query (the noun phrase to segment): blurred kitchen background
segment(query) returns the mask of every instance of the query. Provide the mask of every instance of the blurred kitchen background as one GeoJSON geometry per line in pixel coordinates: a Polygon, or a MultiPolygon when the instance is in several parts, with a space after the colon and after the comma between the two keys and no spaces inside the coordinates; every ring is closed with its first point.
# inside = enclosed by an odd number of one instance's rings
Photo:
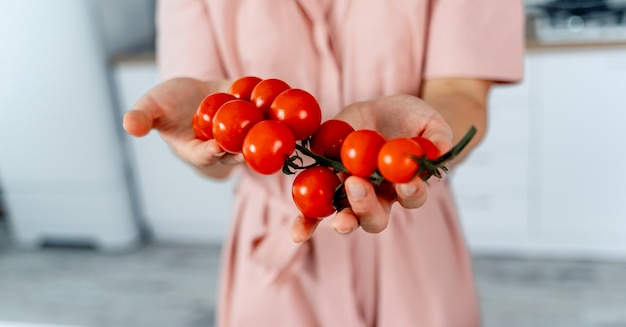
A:
{"type": "MultiPolygon", "coordinates": [[[[0,327],[71,326],[79,327],[212,326],[220,250],[231,210],[232,181],[214,182],[201,178],[173,156],[155,132],[137,140],[122,133],[121,117],[143,93],[159,82],[154,60],[154,0],[0,0],[0,327]]],[[[626,1],[590,0],[527,0],[527,50],[525,58],[525,79],[521,84],[496,87],[491,96],[491,128],[484,143],[452,177],[466,237],[472,251],[485,326],[586,326],[611,327],[626,326],[626,94],[626,1]]]]}

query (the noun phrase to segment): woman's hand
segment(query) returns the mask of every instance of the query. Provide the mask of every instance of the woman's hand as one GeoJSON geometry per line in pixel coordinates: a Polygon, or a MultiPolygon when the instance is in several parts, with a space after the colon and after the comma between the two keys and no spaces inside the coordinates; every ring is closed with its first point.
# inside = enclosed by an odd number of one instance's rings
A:
{"type": "Polygon", "coordinates": [[[157,130],[162,138],[170,147],[176,155],[193,166],[202,174],[216,178],[223,178],[228,175],[233,165],[243,161],[240,155],[225,154],[215,140],[203,141],[197,139],[192,127],[192,119],[197,107],[204,97],[210,93],[227,91],[230,84],[228,81],[210,82],[205,82],[189,78],[177,78],[163,82],[146,93],[137,103],[132,110],[126,113],[123,118],[123,126],[127,133],[138,137],[146,135],[153,129],[157,130]]]}
{"type": "MultiPolygon", "coordinates": [[[[431,140],[439,149],[442,154],[451,148],[452,136],[452,131],[450,127],[438,112],[423,101],[416,97],[407,95],[396,95],[365,102],[355,103],[344,108],[335,118],[346,121],[356,129],[367,129],[380,131],[387,139],[399,137],[410,137],[421,135],[431,140]]],[[[333,228],[341,233],[349,233],[360,227],[367,232],[376,233],[383,231],[387,227],[392,205],[396,201],[405,208],[419,208],[426,202],[428,191],[426,183],[417,177],[407,183],[401,184],[384,184],[376,188],[366,179],[354,176],[349,176],[344,181],[350,206],[337,213],[332,221],[333,228]]],[[[301,216],[296,219],[292,231],[292,238],[297,242],[302,242],[310,238],[320,220],[316,219],[309,219],[301,216]]]]}

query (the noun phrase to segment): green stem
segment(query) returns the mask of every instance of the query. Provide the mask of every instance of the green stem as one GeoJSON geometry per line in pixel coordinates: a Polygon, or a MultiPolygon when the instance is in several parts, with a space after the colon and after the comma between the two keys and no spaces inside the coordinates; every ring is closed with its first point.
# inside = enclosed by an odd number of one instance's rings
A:
{"type": "MultiPolygon", "coordinates": [[[[476,128],[472,125],[468,131],[460,141],[447,152],[433,160],[426,159],[426,156],[418,157],[412,157],[419,165],[420,169],[416,174],[420,175],[424,181],[433,176],[440,178],[442,177],[441,171],[447,172],[446,163],[454,158],[466,147],[477,132],[476,128]]],[[[331,167],[337,172],[348,172],[342,163],[314,153],[303,144],[296,144],[296,149],[301,153],[315,160],[315,162],[306,166],[302,166],[295,163],[293,158],[302,159],[297,155],[286,162],[286,166],[298,170],[310,168],[319,165],[327,167],[331,167]]],[[[369,179],[374,185],[380,185],[385,179],[376,170],[369,179]]],[[[285,173],[294,173],[289,170],[284,170],[285,173]]]]}
{"type": "Polygon", "coordinates": [[[320,155],[314,153],[304,146],[300,145],[301,144],[296,144],[296,149],[303,154],[308,156],[314,159],[315,163],[309,166],[321,165],[327,167],[331,167],[337,172],[347,172],[346,168],[345,168],[341,162],[335,161],[320,155]]]}
{"type": "Polygon", "coordinates": [[[432,161],[432,164],[436,165],[440,165],[452,159],[458,155],[469,143],[476,133],[477,129],[472,125],[468,131],[460,141],[453,147],[449,151],[442,155],[438,158],[432,161]]]}

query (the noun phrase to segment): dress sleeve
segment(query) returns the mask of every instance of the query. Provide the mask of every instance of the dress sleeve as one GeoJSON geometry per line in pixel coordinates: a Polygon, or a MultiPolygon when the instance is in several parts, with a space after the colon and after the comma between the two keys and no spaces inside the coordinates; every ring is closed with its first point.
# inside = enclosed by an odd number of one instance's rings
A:
{"type": "Polygon", "coordinates": [[[481,78],[503,83],[518,82],[523,76],[524,33],[524,20],[523,5],[521,0],[432,0],[425,63],[425,78],[456,77],[481,78]]]}
{"type": "Polygon", "coordinates": [[[205,80],[214,80],[223,78],[224,74],[219,58],[212,27],[209,17],[208,9],[204,0],[159,0],[157,4],[156,20],[157,24],[157,60],[160,76],[164,80],[176,77],[190,77],[205,80]]]}

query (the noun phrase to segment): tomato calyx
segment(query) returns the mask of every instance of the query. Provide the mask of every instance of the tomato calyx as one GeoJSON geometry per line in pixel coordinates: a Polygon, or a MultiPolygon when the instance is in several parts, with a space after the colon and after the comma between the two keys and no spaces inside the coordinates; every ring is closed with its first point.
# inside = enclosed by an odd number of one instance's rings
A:
{"type": "Polygon", "coordinates": [[[296,154],[296,155],[291,156],[285,160],[285,161],[282,168],[282,172],[287,175],[292,175],[297,173],[297,170],[302,170],[316,166],[315,164],[308,165],[304,166],[303,158],[296,154]],[[297,163],[295,162],[299,162],[299,164],[297,163]]]}
{"type": "Polygon", "coordinates": [[[340,211],[350,206],[348,201],[347,194],[345,189],[345,185],[342,183],[336,188],[333,199],[333,207],[338,211],[340,211]]]}
{"type": "Polygon", "coordinates": [[[347,172],[346,168],[343,165],[340,161],[336,161],[320,155],[313,153],[306,145],[307,144],[306,140],[302,142],[304,144],[296,144],[296,150],[306,156],[314,159],[314,163],[304,166],[302,157],[297,153],[286,160],[283,169],[283,173],[288,174],[294,174],[297,172],[294,170],[302,170],[316,166],[322,166],[332,168],[336,172],[347,172]],[[300,165],[297,164],[296,161],[300,163],[300,165]]]}

